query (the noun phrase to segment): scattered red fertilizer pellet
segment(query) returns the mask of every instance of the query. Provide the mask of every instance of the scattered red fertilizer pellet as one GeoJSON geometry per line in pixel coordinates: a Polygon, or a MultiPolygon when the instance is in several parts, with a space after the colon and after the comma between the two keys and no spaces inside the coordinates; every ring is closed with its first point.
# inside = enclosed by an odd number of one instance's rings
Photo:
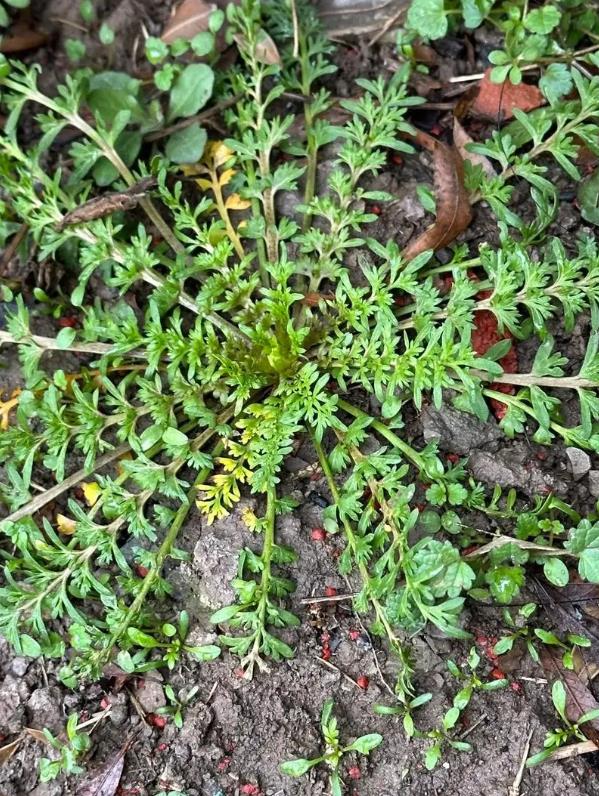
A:
{"type": "Polygon", "coordinates": [[[311,530],[311,539],[314,541],[323,541],[326,539],[327,535],[326,531],[322,528],[316,527],[311,530]]]}
{"type": "Polygon", "coordinates": [[[348,769],[348,774],[351,779],[356,780],[360,779],[361,775],[361,771],[359,767],[357,766],[353,766],[348,769]]]}
{"type": "Polygon", "coordinates": [[[536,458],[541,461],[544,461],[547,457],[547,453],[544,451],[538,451],[536,454],[536,458]]]}
{"type": "Polygon", "coordinates": [[[334,587],[330,586],[326,586],[325,589],[324,593],[326,597],[333,597],[337,595],[337,589],[334,587]]]}
{"type": "Polygon", "coordinates": [[[231,763],[231,758],[228,756],[226,756],[221,759],[217,765],[217,770],[222,773],[228,769],[231,763]]]}
{"type": "Polygon", "coordinates": [[[402,166],[404,161],[403,160],[402,156],[397,153],[393,153],[391,156],[391,159],[394,164],[398,166],[402,166]]]}
{"type": "Polygon", "coordinates": [[[139,577],[144,578],[146,577],[149,571],[149,569],[142,565],[138,564],[136,565],[135,566],[135,570],[139,577]]]}
{"type": "Polygon", "coordinates": [[[376,205],[372,205],[371,210],[371,212],[378,216],[379,215],[381,214],[381,210],[380,206],[376,205]]]}
{"type": "Polygon", "coordinates": [[[77,316],[64,316],[58,319],[58,325],[62,328],[72,328],[77,326],[78,320],[77,316]]]}
{"type": "Polygon", "coordinates": [[[104,696],[101,701],[100,703],[100,707],[103,711],[104,710],[108,709],[111,705],[111,703],[107,696],[104,696]]]}
{"type": "Polygon", "coordinates": [[[510,683],[510,688],[515,692],[522,692],[522,685],[518,682],[514,681],[510,683]]]}
{"type": "Polygon", "coordinates": [[[454,453],[449,453],[445,456],[450,463],[455,464],[459,461],[459,455],[458,455],[454,453]]]}
{"type": "Polygon", "coordinates": [[[350,629],[349,633],[349,637],[352,641],[356,641],[360,636],[361,634],[359,630],[355,629],[350,629]]]}
{"type": "Polygon", "coordinates": [[[361,675],[357,678],[356,682],[359,687],[364,690],[368,689],[369,683],[369,679],[366,675],[361,675]]]}
{"type": "Polygon", "coordinates": [[[498,668],[494,668],[490,673],[492,678],[498,680],[505,679],[505,674],[502,670],[498,668]]]}
{"type": "Polygon", "coordinates": [[[238,667],[233,670],[234,675],[238,678],[240,679],[244,679],[245,677],[245,672],[242,667],[238,667]]]}
{"type": "Polygon", "coordinates": [[[160,752],[165,752],[168,747],[168,745],[166,743],[162,742],[157,746],[157,750],[160,752]]]}
{"type": "Polygon", "coordinates": [[[260,796],[260,790],[258,786],[250,783],[245,783],[247,784],[242,785],[239,792],[245,796],[260,796]]]}
{"type": "Polygon", "coordinates": [[[146,718],[149,724],[159,729],[164,729],[167,723],[167,718],[153,713],[149,713],[146,718]]]}
{"type": "Polygon", "coordinates": [[[325,647],[324,645],[322,649],[321,656],[322,660],[327,661],[331,658],[332,653],[330,648],[327,644],[325,647]]]}

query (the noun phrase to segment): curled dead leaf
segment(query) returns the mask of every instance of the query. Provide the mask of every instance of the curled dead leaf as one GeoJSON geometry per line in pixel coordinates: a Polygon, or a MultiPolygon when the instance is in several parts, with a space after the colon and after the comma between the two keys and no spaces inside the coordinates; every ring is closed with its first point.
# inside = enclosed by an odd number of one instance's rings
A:
{"type": "Polygon", "coordinates": [[[465,145],[475,143],[470,135],[466,132],[457,118],[454,118],[454,124],[453,135],[454,143],[463,161],[467,160],[474,166],[481,166],[484,174],[490,177],[495,177],[496,173],[489,159],[483,155],[469,151],[465,145]]]}
{"type": "Polygon", "coordinates": [[[468,227],[472,217],[469,197],[464,185],[463,162],[457,148],[452,147],[419,130],[416,137],[417,142],[431,152],[433,157],[434,182],[437,212],[437,217],[434,223],[413,241],[406,246],[402,253],[403,259],[410,260],[425,251],[439,249],[449,244],[463,231],[468,227]]]}
{"type": "Polygon", "coordinates": [[[69,518],[62,514],[56,514],[56,521],[58,529],[61,533],[67,535],[71,535],[75,532],[76,528],[76,523],[74,519],[69,518]]]}
{"type": "Polygon", "coordinates": [[[209,30],[209,18],[217,7],[215,3],[208,3],[203,0],[183,0],[169,20],[161,37],[162,41],[169,44],[179,39],[190,40],[199,33],[209,30]]]}

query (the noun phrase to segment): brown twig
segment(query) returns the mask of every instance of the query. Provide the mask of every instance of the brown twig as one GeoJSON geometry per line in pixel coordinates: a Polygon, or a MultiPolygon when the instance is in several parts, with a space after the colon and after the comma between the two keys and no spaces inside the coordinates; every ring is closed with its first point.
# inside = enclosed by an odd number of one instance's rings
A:
{"type": "Polygon", "coordinates": [[[299,603],[302,605],[329,603],[334,603],[353,599],[357,593],[348,593],[344,594],[331,596],[322,596],[306,598],[302,598],[299,603]]]}
{"type": "Polygon", "coordinates": [[[0,260],[0,273],[2,273],[7,266],[14,255],[18,247],[24,238],[28,230],[28,224],[22,224],[8,244],[0,260]]]}
{"type": "Polygon", "coordinates": [[[200,113],[182,120],[161,130],[149,133],[145,137],[146,141],[151,142],[165,137],[178,130],[183,129],[196,122],[200,122],[208,120],[208,119],[233,105],[240,99],[240,95],[227,99],[213,106],[209,109],[200,113]]]}
{"type": "Polygon", "coordinates": [[[526,740],[522,757],[519,767],[513,782],[508,792],[508,796],[519,796],[520,786],[525,768],[530,747],[530,743],[533,733],[531,729],[526,740]]]}
{"type": "Polygon", "coordinates": [[[338,673],[359,690],[361,691],[363,690],[359,684],[350,676],[345,673],[338,667],[330,662],[318,656],[315,656],[316,660],[323,665],[328,668],[338,673]]]}
{"type": "Polygon", "coordinates": [[[372,37],[368,43],[369,47],[373,46],[400,18],[406,11],[406,7],[403,7],[391,17],[387,21],[380,30],[372,37]]]}

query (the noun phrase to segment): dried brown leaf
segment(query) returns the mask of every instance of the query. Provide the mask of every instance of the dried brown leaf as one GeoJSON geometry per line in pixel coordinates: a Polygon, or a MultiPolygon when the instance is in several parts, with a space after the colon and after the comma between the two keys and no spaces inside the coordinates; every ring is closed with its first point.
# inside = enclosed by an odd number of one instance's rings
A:
{"type": "MultiPolygon", "coordinates": [[[[581,716],[588,712],[599,708],[599,704],[591,692],[580,678],[576,672],[566,669],[563,665],[560,652],[549,646],[543,646],[540,652],[541,662],[548,678],[552,680],[562,680],[566,693],[566,715],[572,723],[577,723],[581,716]]],[[[599,720],[591,720],[579,726],[583,733],[599,747],[599,720]]]]}
{"type": "Polygon", "coordinates": [[[20,29],[16,27],[13,30],[13,35],[3,37],[0,43],[0,53],[7,54],[22,52],[37,49],[47,42],[48,36],[44,32],[31,29],[20,29]]]}
{"type": "MultiPolygon", "coordinates": [[[[263,30],[259,30],[258,37],[255,45],[254,52],[255,59],[259,62],[268,65],[281,65],[281,58],[277,47],[270,35],[263,30]]],[[[245,46],[245,37],[240,34],[236,34],[233,38],[241,49],[245,46]]]]}
{"type": "Polygon", "coordinates": [[[0,765],[7,763],[17,750],[19,746],[23,739],[23,736],[19,736],[17,739],[6,745],[0,748],[0,765]]]}
{"type": "Polygon", "coordinates": [[[437,208],[437,217],[435,222],[405,248],[402,253],[403,259],[410,260],[426,250],[436,250],[449,244],[469,225],[472,216],[469,197],[464,185],[463,162],[460,154],[455,147],[451,147],[427,134],[419,131],[416,138],[417,142],[433,153],[434,183],[437,208]]]}
{"type": "Polygon", "coordinates": [[[208,3],[203,0],[183,0],[169,20],[161,37],[163,42],[169,44],[178,39],[190,40],[197,34],[208,30],[208,25],[210,17],[217,7],[215,3],[208,3]]]}
{"type": "Polygon", "coordinates": [[[122,774],[124,765],[125,755],[134,739],[129,737],[123,746],[116,755],[110,758],[84,781],[76,791],[76,796],[114,796],[118,788],[122,774]]]}
{"type": "Polygon", "coordinates": [[[35,740],[39,742],[47,745],[51,745],[50,742],[44,733],[40,730],[29,727],[25,727],[25,732],[29,735],[35,740]]]}
{"type": "Polygon", "coordinates": [[[454,117],[453,141],[463,161],[467,160],[474,166],[481,166],[484,174],[490,177],[495,177],[496,173],[489,159],[483,155],[469,151],[465,146],[475,142],[462,126],[458,119],[454,117]]]}

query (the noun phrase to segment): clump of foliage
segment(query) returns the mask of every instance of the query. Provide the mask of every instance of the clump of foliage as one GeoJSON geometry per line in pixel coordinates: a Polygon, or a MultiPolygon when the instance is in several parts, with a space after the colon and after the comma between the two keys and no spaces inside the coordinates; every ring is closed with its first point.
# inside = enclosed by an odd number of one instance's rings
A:
{"type": "Polygon", "coordinates": [[[416,36],[429,40],[440,39],[459,23],[473,31],[486,21],[503,34],[503,48],[490,52],[489,60],[492,65],[491,79],[501,84],[506,78],[516,85],[523,80],[523,70],[540,69],[543,74],[539,85],[548,98],[556,93],[563,97],[570,91],[572,83],[569,67],[588,52],[598,49],[594,46],[577,48],[586,37],[596,40],[599,29],[599,22],[595,10],[582,0],[544,0],[534,5],[524,0],[412,0],[407,15],[406,28],[399,33],[398,43],[401,49],[408,50],[416,36]]]}
{"type": "Polygon", "coordinates": [[[354,752],[367,756],[382,743],[383,737],[377,733],[368,734],[360,737],[347,746],[341,746],[337,719],[332,714],[334,704],[332,700],[327,700],[323,706],[321,717],[321,732],[325,745],[323,755],[310,759],[300,758],[282,763],[280,767],[283,773],[292,777],[299,777],[305,774],[312,768],[322,763],[326,764],[330,770],[329,777],[329,783],[331,796],[342,796],[343,790],[343,783],[340,773],[341,763],[345,755],[354,752]]]}
{"type": "MultiPolygon", "coordinates": [[[[245,673],[294,654],[278,631],[300,623],[288,606],[296,553],[276,539],[277,519],[294,506],[281,488],[281,466],[300,436],[310,439],[331,496],[324,527],[346,540],[339,570],[359,583],[354,607],[370,617],[372,632],[386,637],[401,666],[396,695],[406,710],[417,706],[408,638],[431,622],[453,638],[468,638],[461,616],[466,597],[508,604],[521,592],[529,563],[542,565],[548,580],[563,586],[573,561],[583,579],[599,583],[599,526],[549,495],[524,507],[499,489],[491,496],[467,474],[463,462],[446,464],[434,444],[420,446],[402,434],[405,407],[448,402],[486,422],[491,399],[502,404],[501,427],[508,437],[525,433],[544,445],[555,439],[599,451],[598,347],[599,249],[588,239],[575,249],[547,236],[555,194],[541,156],[550,155],[575,179],[577,147],[599,134],[599,79],[569,70],[577,96],[555,101],[532,120],[524,116],[477,148],[500,165],[495,179],[470,168],[468,184],[497,214],[501,246],[455,247],[450,263],[440,265],[429,251],[407,261],[395,243],[369,237],[370,203],[391,199],[375,185],[389,152],[413,153],[409,108],[421,103],[408,89],[409,65],[387,80],[357,80],[356,98],[340,102],[349,119],[341,126],[328,121],[333,100],[325,79],[336,70],[311,6],[300,2],[300,28],[284,4],[245,0],[227,11],[227,36],[237,44],[242,64],[225,75],[215,97],[226,104],[230,138],[196,147],[197,163],[181,172],[167,156],[141,145],[128,161],[119,146],[125,133],[144,134],[134,106],[107,115],[91,98],[89,73],[75,73],[52,99],[37,89],[37,70],[12,62],[1,63],[2,102],[9,113],[0,144],[0,172],[6,195],[6,223],[25,222],[38,258],[67,262],[73,282],[70,303],[82,321],[49,337],[36,333],[39,306],[5,289],[9,319],[0,340],[18,344],[25,386],[11,406],[0,441],[5,481],[0,495],[8,513],[1,526],[5,582],[0,589],[0,629],[18,653],[61,657],[70,648],[64,682],[97,676],[113,657],[129,672],[172,663],[184,652],[209,660],[219,649],[187,647],[187,624],[166,622],[159,607],[172,588],[162,574],[165,560],[182,558],[176,539],[190,509],[197,507],[209,521],[228,515],[246,489],[258,496],[263,509],[252,521],[257,543],[241,552],[235,602],[211,617],[223,632],[219,643],[240,657],[245,673]],[[561,318],[567,329],[589,312],[592,320],[586,356],[574,369],[558,350],[546,324],[561,318]],[[98,163],[105,163],[124,202],[143,180],[137,215],[85,204],[98,182],[98,163]],[[529,373],[504,373],[500,362],[511,346],[513,339],[535,338],[538,348],[529,373]],[[492,314],[505,338],[481,357],[471,338],[481,310],[492,314]],[[529,182],[538,215],[526,225],[509,206],[515,177],[529,182]],[[65,125],[80,133],[63,167],[53,169],[53,142],[65,125]],[[486,513],[505,532],[491,543],[461,517],[464,511],[486,513]],[[35,105],[41,137],[28,146],[18,126],[22,111],[35,105]],[[558,396],[567,390],[579,404],[579,423],[567,425],[558,396]],[[282,95],[296,97],[306,125],[298,136],[282,95]],[[317,191],[317,166],[322,157],[332,158],[327,191],[317,191]],[[278,212],[281,194],[303,194],[292,217],[278,212]],[[93,296],[98,283],[112,291],[113,301],[93,296]],[[47,509],[61,499],[60,519],[47,509]],[[380,404],[380,416],[361,407],[380,404]],[[424,488],[430,509],[419,507],[424,488]],[[59,369],[49,352],[61,351],[59,369]]],[[[179,105],[173,92],[196,63],[159,75],[157,86],[170,89],[168,119],[192,116],[201,105],[192,86],[190,105],[179,105]]],[[[151,41],[147,52],[159,63],[168,56],[151,41]]]]}

